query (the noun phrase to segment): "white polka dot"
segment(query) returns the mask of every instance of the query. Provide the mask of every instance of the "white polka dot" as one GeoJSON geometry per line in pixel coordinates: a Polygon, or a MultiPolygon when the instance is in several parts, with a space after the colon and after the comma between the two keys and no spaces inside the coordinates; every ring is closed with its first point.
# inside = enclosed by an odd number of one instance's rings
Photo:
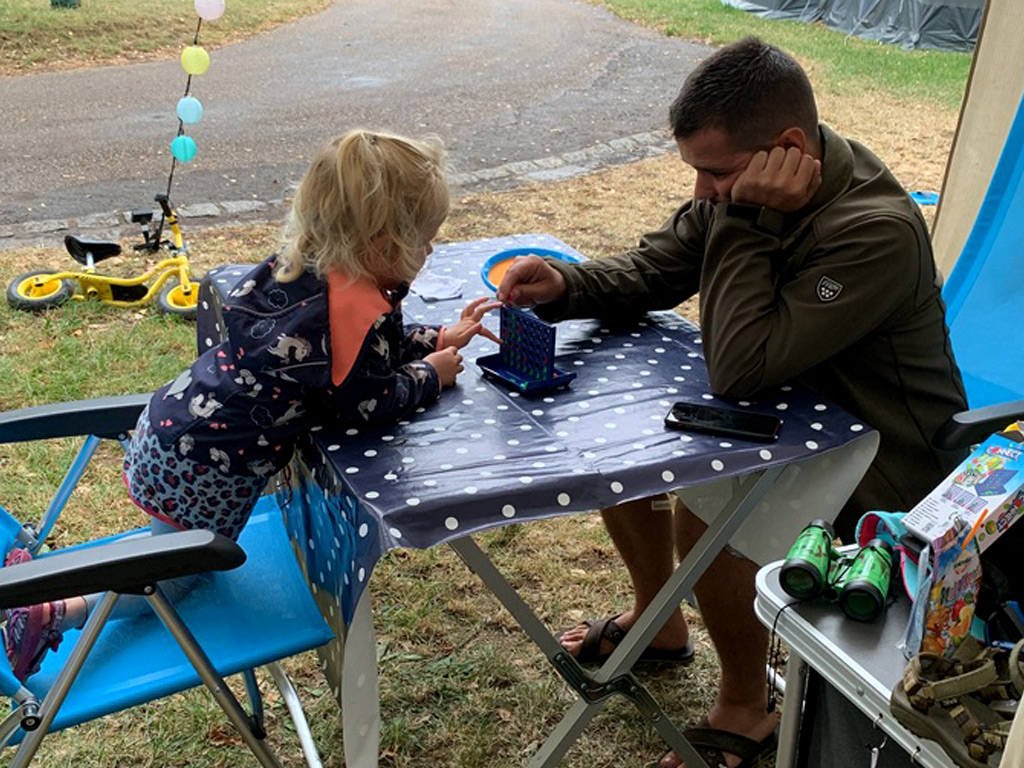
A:
{"type": "Polygon", "coordinates": [[[410,456],[409,456],[401,458],[401,462],[404,464],[410,464],[415,463],[415,458],[410,456]]]}
{"type": "Polygon", "coordinates": [[[702,398],[706,400],[710,400],[715,399],[713,395],[709,393],[705,393],[701,395],[702,398]]]}
{"type": "Polygon", "coordinates": [[[594,437],[594,442],[600,444],[605,444],[607,441],[607,439],[603,437],[596,437],[595,439],[594,437]]]}
{"type": "Polygon", "coordinates": [[[508,410],[509,406],[505,404],[500,404],[495,408],[500,411],[504,411],[508,410]]]}
{"type": "Polygon", "coordinates": [[[776,409],[781,411],[785,411],[789,407],[787,403],[783,402],[776,405],[776,409]]]}
{"type": "Polygon", "coordinates": [[[348,474],[355,474],[359,472],[359,468],[354,466],[350,466],[345,469],[345,473],[348,474]]]}
{"type": "Polygon", "coordinates": [[[544,397],[542,402],[549,403],[555,403],[554,398],[550,397],[544,397]]]}
{"type": "Polygon", "coordinates": [[[574,366],[581,366],[585,365],[584,361],[580,360],[574,360],[573,363],[574,366]]]}
{"type": "Polygon", "coordinates": [[[338,444],[332,444],[328,446],[327,450],[332,452],[335,451],[339,450],[341,446],[338,444]]]}
{"type": "Polygon", "coordinates": [[[817,404],[813,407],[815,411],[823,412],[823,411],[827,410],[827,405],[823,404],[817,404]]]}
{"type": "Polygon", "coordinates": [[[453,465],[449,463],[443,463],[445,464],[441,464],[439,468],[446,471],[452,469],[453,465]]]}
{"type": "Polygon", "coordinates": [[[624,487],[622,483],[618,481],[614,481],[610,483],[610,489],[613,493],[618,494],[623,493],[624,487]]]}
{"type": "Polygon", "coordinates": [[[720,448],[730,448],[732,447],[732,443],[724,441],[719,443],[720,448]]]}
{"type": "Polygon", "coordinates": [[[429,487],[434,487],[437,485],[437,481],[432,479],[428,479],[423,481],[423,485],[429,487]]]}
{"type": "Polygon", "coordinates": [[[542,416],[544,413],[544,411],[540,409],[534,409],[531,411],[531,415],[538,416],[542,416]]]}
{"type": "Polygon", "coordinates": [[[368,526],[365,522],[359,526],[358,533],[359,537],[364,538],[368,535],[368,526]]]}
{"type": "Polygon", "coordinates": [[[586,401],[582,401],[577,404],[579,408],[584,409],[590,408],[590,404],[586,401]]]}
{"type": "Polygon", "coordinates": [[[669,470],[666,470],[661,473],[661,477],[664,482],[671,482],[675,480],[675,474],[669,470]]]}
{"type": "Polygon", "coordinates": [[[520,445],[520,441],[516,439],[510,439],[506,441],[506,443],[511,446],[516,446],[520,445]]]}
{"type": "Polygon", "coordinates": [[[806,441],[805,446],[810,450],[816,450],[819,446],[818,442],[809,440],[810,441],[806,441]]]}
{"type": "Polygon", "coordinates": [[[635,443],[631,445],[633,446],[632,447],[637,450],[641,450],[645,449],[646,446],[642,443],[635,443]]]}
{"type": "Polygon", "coordinates": [[[858,432],[863,431],[864,425],[857,423],[850,425],[850,431],[854,432],[858,432]]]}
{"type": "Polygon", "coordinates": [[[823,428],[823,424],[819,422],[815,422],[810,424],[810,428],[817,431],[821,431],[823,428]]]}
{"type": "Polygon", "coordinates": [[[511,518],[515,515],[516,511],[514,506],[510,504],[505,504],[501,510],[503,516],[507,518],[511,518]]]}
{"type": "Polygon", "coordinates": [[[766,461],[771,460],[772,456],[771,451],[766,449],[762,449],[759,453],[760,458],[766,461]]]}
{"type": "Polygon", "coordinates": [[[357,577],[360,582],[363,582],[365,579],[365,568],[361,567],[360,567],[357,574],[357,577]]]}
{"type": "Polygon", "coordinates": [[[370,500],[376,499],[379,497],[379,493],[375,491],[368,491],[364,497],[370,500]]]}
{"type": "Polygon", "coordinates": [[[557,497],[557,503],[561,506],[568,506],[571,502],[571,497],[566,493],[560,493],[557,497]]]}
{"type": "Polygon", "coordinates": [[[556,431],[556,436],[564,438],[569,436],[569,433],[565,431],[556,431]]]}
{"type": "Polygon", "coordinates": [[[391,527],[388,532],[395,538],[401,538],[402,536],[401,532],[397,528],[391,527]]]}
{"type": "Polygon", "coordinates": [[[405,500],[407,505],[414,507],[420,505],[420,499],[417,497],[410,497],[405,500]]]}
{"type": "Polygon", "coordinates": [[[381,440],[385,442],[389,442],[394,440],[394,436],[392,435],[383,435],[382,437],[381,435],[381,440]]]}
{"type": "Polygon", "coordinates": [[[352,428],[346,430],[345,434],[349,436],[353,436],[359,434],[359,433],[358,429],[352,428]]]}
{"type": "Polygon", "coordinates": [[[519,429],[522,431],[531,431],[533,428],[533,426],[528,424],[523,424],[525,425],[520,425],[519,429]]]}
{"type": "Polygon", "coordinates": [[[553,453],[558,451],[558,446],[549,445],[544,448],[545,452],[553,453]]]}
{"type": "Polygon", "coordinates": [[[533,478],[529,476],[522,476],[518,478],[520,483],[525,484],[529,484],[533,482],[533,478]]]}
{"type": "Polygon", "coordinates": [[[398,479],[398,475],[393,472],[389,472],[384,475],[384,479],[391,481],[394,481],[398,479]]]}
{"type": "Polygon", "coordinates": [[[714,471],[722,471],[724,468],[724,464],[720,459],[715,459],[711,461],[711,466],[714,471]]]}
{"type": "Polygon", "coordinates": [[[459,525],[459,521],[454,517],[447,517],[444,522],[446,528],[450,530],[456,530],[459,525]]]}
{"type": "Polygon", "coordinates": [[[488,425],[493,425],[497,423],[495,419],[491,418],[484,419],[484,423],[488,425]]]}
{"type": "Polygon", "coordinates": [[[464,488],[464,492],[471,495],[475,494],[478,492],[478,488],[474,486],[468,486],[464,488]]]}
{"type": "Polygon", "coordinates": [[[369,457],[371,458],[376,456],[377,455],[377,451],[373,449],[369,449],[364,452],[364,456],[369,457]]]}

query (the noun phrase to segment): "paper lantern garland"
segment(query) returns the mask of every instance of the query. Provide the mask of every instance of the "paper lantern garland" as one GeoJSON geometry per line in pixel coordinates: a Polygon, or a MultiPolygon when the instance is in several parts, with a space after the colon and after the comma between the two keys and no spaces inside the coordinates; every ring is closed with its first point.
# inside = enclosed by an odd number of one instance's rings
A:
{"type": "Polygon", "coordinates": [[[199,19],[192,44],[185,47],[181,55],[181,66],[188,76],[184,95],[177,103],[176,111],[179,121],[178,131],[170,146],[173,159],[168,186],[169,195],[175,162],[189,162],[196,156],[198,149],[195,140],[186,134],[184,126],[198,123],[202,119],[203,109],[201,102],[190,94],[192,77],[206,73],[210,65],[210,55],[199,43],[199,34],[203,20],[212,21],[221,17],[225,10],[225,0],[195,0],[194,6],[199,19]]]}

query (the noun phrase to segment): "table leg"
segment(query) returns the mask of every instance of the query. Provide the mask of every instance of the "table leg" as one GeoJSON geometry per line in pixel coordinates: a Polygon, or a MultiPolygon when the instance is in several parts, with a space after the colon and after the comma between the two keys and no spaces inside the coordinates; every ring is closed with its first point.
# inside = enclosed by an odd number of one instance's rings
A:
{"type": "Polygon", "coordinates": [[[805,661],[790,650],[787,662],[785,693],[779,725],[779,743],[776,760],[776,768],[795,768],[796,764],[800,725],[809,669],[805,661]]]}
{"type": "Polygon", "coordinates": [[[784,467],[773,467],[743,480],[738,493],[707,529],[604,665],[592,677],[563,649],[550,632],[470,537],[465,537],[449,543],[473,572],[479,576],[580,697],[567,713],[530,762],[531,768],[549,768],[557,764],[611,695],[619,694],[628,697],[648,719],[671,748],[677,751],[691,768],[706,768],[706,764],[697,754],[646,689],[629,671],[636,660],[685,595],[691,592],[695,583],[783,471],[784,467]]]}

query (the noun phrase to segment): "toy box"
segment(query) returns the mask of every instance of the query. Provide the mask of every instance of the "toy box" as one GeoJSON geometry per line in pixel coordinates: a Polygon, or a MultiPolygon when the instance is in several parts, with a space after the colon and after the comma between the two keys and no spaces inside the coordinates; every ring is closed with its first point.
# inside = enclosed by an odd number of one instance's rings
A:
{"type": "Polygon", "coordinates": [[[903,518],[902,525],[928,543],[921,556],[926,575],[918,585],[904,649],[910,656],[919,650],[950,657],[971,632],[982,575],[981,553],[995,542],[1020,516],[1024,490],[1024,437],[1018,424],[1005,431],[991,436],[971,453],[946,479],[903,518]]]}

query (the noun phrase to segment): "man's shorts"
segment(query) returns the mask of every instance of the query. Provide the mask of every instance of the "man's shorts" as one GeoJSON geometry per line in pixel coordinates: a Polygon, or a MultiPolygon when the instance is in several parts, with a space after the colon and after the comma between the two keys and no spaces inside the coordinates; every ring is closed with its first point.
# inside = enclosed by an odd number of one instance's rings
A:
{"type": "MultiPolygon", "coordinates": [[[[877,433],[871,432],[841,447],[786,466],[782,473],[758,505],[749,515],[729,541],[730,548],[760,566],[784,558],[800,532],[811,521],[818,518],[833,520],[859,483],[877,450],[879,438],[877,433]]],[[[739,489],[742,478],[734,477],[675,491],[676,497],[699,518],[709,525],[739,489]]]]}

